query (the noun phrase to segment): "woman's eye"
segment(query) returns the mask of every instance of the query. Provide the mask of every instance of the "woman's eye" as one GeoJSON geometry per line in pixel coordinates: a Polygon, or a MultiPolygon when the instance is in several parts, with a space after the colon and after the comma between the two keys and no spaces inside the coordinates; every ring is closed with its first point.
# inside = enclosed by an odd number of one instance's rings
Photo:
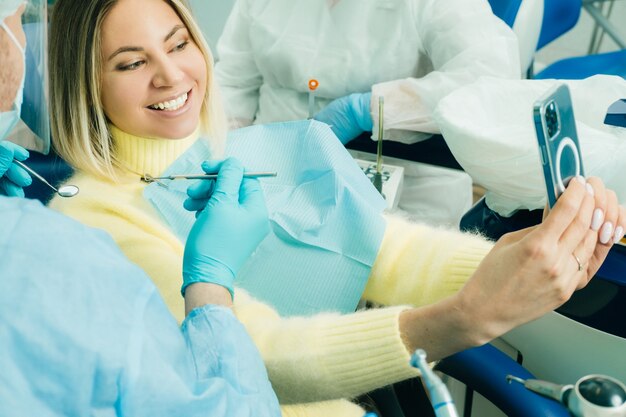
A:
{"type": "Polygon", "coordinates": [[[118,69],[122,71],[126,71],[133,70],[138,68],[142,65],[144,61],[135,61],[135,62],[125,65],[120,65],[119,64],[118,69]]]}
{"type": "Polygon", "coordinates": [[[173,51],[179,51],[184,50],[189,43],[188,39],[177,44],[173,49],[173,51]]]}

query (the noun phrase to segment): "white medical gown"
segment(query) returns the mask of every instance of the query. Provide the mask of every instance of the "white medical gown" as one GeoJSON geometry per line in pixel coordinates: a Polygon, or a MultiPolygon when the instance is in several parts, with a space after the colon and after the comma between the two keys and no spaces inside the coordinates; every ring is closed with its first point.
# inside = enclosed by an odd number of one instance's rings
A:
{"type": "MultiPolygon", "coordinates": [[[[225,99],[232,126],[307,118],[308,114],[308,80],[318,79],[316,109],[320,109],[331,100],[351,93],[372,91],[372,103],[377,103],[380,95],[385,97],[385,138],[410,143],[424,139],[439,131],[432,118],[432,113],[438,101],[454,89],[472,82],[482,75],[510,78],[520,78],[519,55],[517,41],[512,31],[492,13],[486,0],[237,0],[218,44],[219,61],[216,67],[216,75],[225,99]]],[[[378,113],[376,104],[372,110],[375,125],[373,131],[377,133],[378,113]]]]}
{"type": "Polygon", "coordinates": [[[85,227],[32,201],[0,197],[0,415],[5,416],[225,416],[280,416],[279,408],[260,357],[241,325],[228,308],[207,306],[194,310],[179,328],[152,284],[140,269],[126,260],[110,238],[103,232],[85,227]]]}

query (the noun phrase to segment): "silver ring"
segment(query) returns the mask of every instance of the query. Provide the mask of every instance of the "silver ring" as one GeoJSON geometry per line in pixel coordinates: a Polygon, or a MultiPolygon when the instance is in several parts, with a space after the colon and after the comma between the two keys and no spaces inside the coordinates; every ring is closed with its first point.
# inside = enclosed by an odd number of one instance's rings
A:
{"type": "Polygon", "coordinates": [[[583,269],[583,264],[578,256],[574,253],[572,253],[572,254],[576,261],[578,265],[578,271],[582,271],[583,269]]]}

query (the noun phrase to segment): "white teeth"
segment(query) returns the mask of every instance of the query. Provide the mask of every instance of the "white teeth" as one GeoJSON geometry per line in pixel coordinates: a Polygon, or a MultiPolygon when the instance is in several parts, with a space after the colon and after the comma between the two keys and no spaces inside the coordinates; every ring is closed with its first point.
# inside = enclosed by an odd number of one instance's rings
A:
{"type": "Polygon", "coordinates": [[[163,110],[166,111],[173,111],[178,109],[184,105],[189,95],[185,93],[175,99],[164,102],[157,103],[149,106],[150,108],[163,110]]]}

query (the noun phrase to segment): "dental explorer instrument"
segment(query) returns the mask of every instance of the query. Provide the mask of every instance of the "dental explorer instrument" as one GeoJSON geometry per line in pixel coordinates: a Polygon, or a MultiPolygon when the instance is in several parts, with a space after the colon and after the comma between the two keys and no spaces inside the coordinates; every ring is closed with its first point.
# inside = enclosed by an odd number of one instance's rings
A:
{"type": "Polygon", "coordinates": [[[380,95],[379,100],[379,122],[378,137],[377,146],[376,167],[376,171],[373,178],[373,184],[376,189],[380,194],[384,196],[382,189],[383,185],[382,174],[382,152],[383,130],[383,123],[384,97],[380,95]]]}
{"type": "Polygon", "coordinates": [[[318,87],[319,86],[319,82],[315,79],[310,79],[308,83],[309,92],[308,99],[308,119],[312,119],[315,113],[315,91],[318,87]]]}
{"type": "MultiPolygon", "coordinates": [[[[142,180],[149,183],[159,180],[167,180],[190,179],[190,180],[197,179],[216,179],[218,176],[218,174],[182,174],[166,176],[156,177],[151,176],[147,174],[143,175],[142,180]]],[[[244,178],[254,178],[273,177],[277,177],[277,172],[261,171],[263,172],[246,172],[243,174],[244,178]]]]}
{"type": "Polygon", "coordinates": [[[421,372],[421,377],[425,384],[430,394],[430,399],[434,412],[437,417],[459,417],[450,394],[446,386],[442,381],[432,370],[426,361],[426,352],[422,349],[417,349],[411,357],[410,364],[414,367],[418,368],[421,372]]]}
{"type": "Polygon", "coordinates": [[[30,174],[38,179],[57,193],[59,196],[68,198],[77,195],[79,191],[78,187],[74,185],[65,185],[59,188],[58,189],[51,184],[43,177],[32,169],[19,160],[13,159],[13,162],[25,170],[30,174]]]}

